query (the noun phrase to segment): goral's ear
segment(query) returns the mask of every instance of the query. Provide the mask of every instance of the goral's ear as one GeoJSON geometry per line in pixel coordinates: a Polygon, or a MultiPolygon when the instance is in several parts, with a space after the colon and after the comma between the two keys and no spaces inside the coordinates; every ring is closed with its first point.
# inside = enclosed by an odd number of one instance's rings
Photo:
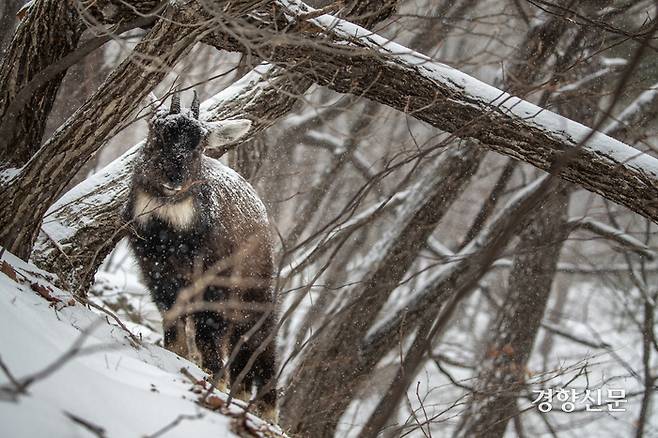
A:
{"type": "Polygon", "coordinates": [[[215,122],[209,122],[205,123],[205,127],[209,130],[206,140],[206,147],[211,149],[220,148],[225,145],[233,143],[244,137],[249,131],[252,125],[251,121],[247,119],[239,119],[235,120],[227,120],[215,122]]]}

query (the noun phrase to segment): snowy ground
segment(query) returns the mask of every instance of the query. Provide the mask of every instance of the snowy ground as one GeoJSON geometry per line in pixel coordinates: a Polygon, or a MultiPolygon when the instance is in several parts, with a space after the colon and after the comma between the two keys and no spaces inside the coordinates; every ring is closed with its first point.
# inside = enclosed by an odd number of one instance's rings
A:
{"type": "MultiPolygon", "coordinates": [[[[284,436],[281,430],[245,412],[240,401],[227,406],[227,395],[216,391],[206,395],[203,372],[195,365],[154,344],[159,338],[159,333],[143,324],[125,322],[130,334],[106,314],[98,310],[93,310],[75,301],[69,293],[54,287],[48,274],[4,251],[0,263],[0,366],[0,435],[4,437],[127,437],[284,436]]],[[[117,284],[120,272],[105,274],[106,284],[128,291],[135,289],[135,295],[128,294],[131,309],[143,300],[136,285],[127,277],[125,285],[117,284]]],[[[144,300],[140,313],[149,314],[149,304],[144,300]]],[[[104,283],[101,277],[96,287],[104,283]]],[[[113,291],[109,285],[105,292],[113,291]]]]}
{"type": "MultiPolygon", "coordinates": [[[[76,437],[81,436],[124,437],[163,436],[167,437],[282,436],[281,431],[244,412],[242,404],[226,407],[226,394],[215,392],[206,405],[199,403],[204,390],[193,381],[203,379],[204,373],[193,364],[161,348],[160,316],[139,281],[133,261],[125,245],[120,244],[98,273],[90,298],[92,302],[115,313],[137,341],[106,314],[72,301],[69,293],[52,286],[49,275],[5,252],[0,259],[0,359],[20,385],[32,376],[38,377],[19,394],[6,374],[0,371],[0,437],[76,437]],[[58,368],[53,366],[73,348],[81,349],[58,368]]],[[[616,430],[615,436],[632,436],[638,412],[640,384],[630,369],[640,369],[640,338],[636,328],[619,323],[618,303],[613,296],[621,292],[591,284],[580,284],[573,287],[559,326],[572,335],[595,342],[605,341],[611,346],[602,349],[590,348],[557,336],[546,369],[540,355],[534,354],[529,368],[536,373],[534,388],[572,387],[580,394],[585,386],[596,389],[623,388],[628,394],[624,412],[582,412],[582,402],[575,413],[564,413],[557,407],[545,415],[564,437],[609,436],[609,431],[616,430]],[[587,361],[587,376],[574,379],[587,361]],[[557,370],[556,377],[546,370],[557,370]]],[[[416,378],[397,420],[412,424],[440,414],[431,428],[432,436],[450,436],[461,412],[463,391],[454,387],[430,360],[416,378]]],[[[470,363],[473,355],[472,334],[457,322],[438,348],[439,352],[459,362],[470,363]]],[[[378,399],[374,394],[366,394],[343,418],[338,436],[355,436],[378,399]]],[[[527,435],[535,437],[552,436],[536,410],[532,409],[523,414],[527,435]]],[[[479,297],[475,294],[465,307],[464,319],[478,314],[478,332],[488,324],[477,304],[479,297]]],[[[471,384],[471,370],[444,363],[445,370],[456,380],[465,385],[471,384]]],[[[658,406],[654,405],[646,436],[658,438],[658,406]]],[[[408,436],[425,436],[417,429],[408,436]]],[[[517,436],[511,426],[506,436],[517,436]]],[[[530,405],[527,400],[521,403],[524,408],[530,405]]]]}

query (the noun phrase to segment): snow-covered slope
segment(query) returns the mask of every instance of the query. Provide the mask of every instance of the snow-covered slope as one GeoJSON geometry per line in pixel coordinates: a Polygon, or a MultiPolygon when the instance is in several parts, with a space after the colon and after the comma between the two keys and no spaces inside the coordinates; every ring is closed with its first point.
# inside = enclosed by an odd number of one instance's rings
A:
{"type": "Polygon", "coordinates": [[[245,412],[240,401],[227,406],[227,395],[216,391],[206,396],[203,372],[192,363],[146,341],[149,329],[145,328],[143,338],[139,325],[130,324],[130,334],[108,315],[76,302],[69,293],[53,286],[50,275],[4,251],[0,264],[0,436],[13,438],[30,437],[174,437],[285,436],[279,429],[245,412]]]}

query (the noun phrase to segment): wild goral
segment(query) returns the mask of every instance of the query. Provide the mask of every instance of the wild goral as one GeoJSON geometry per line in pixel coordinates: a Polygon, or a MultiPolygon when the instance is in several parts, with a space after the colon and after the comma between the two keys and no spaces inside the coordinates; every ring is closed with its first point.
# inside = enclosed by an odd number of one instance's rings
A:
{"type": "Polygon", "coordinates": [[[199,121],[199,105],[196,93],[190,110],[181,109],[179,95],[174,95],[170,110],[159,110],[150,121],[148,138],[135,165],[125,218],[131,224],[129,240],[154,301],[163,315],[165,347],[184,356],[188,355],[185,331],[186,317],[194,318],[195,343],[202,359],[202,366],[220,380],[224,375],[224,364],[228,363],[228,377],[233,394],[247,401],[256,393],[255,405],[262,415],[276,422],[276,365],[274,332],[276,324],[276,301],[272,286],[272,243],[269,224],[264,206],[248,182],[218,161],[204,155],[204,149],[233,142],[245,135],[252,123],[247,120],[229,120],[218,122],[199,121]],[[249,365],[252,355],[257,356],[249,365]]]}

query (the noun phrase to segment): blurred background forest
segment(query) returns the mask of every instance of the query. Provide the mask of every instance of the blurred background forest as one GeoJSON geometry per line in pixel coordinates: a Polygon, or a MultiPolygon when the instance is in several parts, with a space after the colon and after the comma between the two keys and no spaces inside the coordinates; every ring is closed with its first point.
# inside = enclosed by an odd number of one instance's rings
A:
{"type": "MultiPolygon", "coordinates": [[[[401,112],[358,96],[339,94],[316,85],[297,97],[295,109],[254,139],[221,157],[251,183],[265,202],[276,234],[278,278],[282,320],[278,343],[281,354],[282,416],[291,429],[310,436],[387,436],[484,436],[555,437],[596,436],[658,437],[658,407],[654,401],[658,375],[656,225],[627,209],[565,181],[556,182],[530,210],[517,202],[533,190],[545,172],[431,127],[401,112]],[[537,398],[551,390],[554,395],[550,412],[539,412],[537,398]],[[332,357],[331,372],[312,363],[332,357]]],[[[373,27],[373,31],[519,97],[616,138],[652,156],[658,156],[658,42],[650,31],[656,20],[656,3],[644,0],[402,0],[394,14],[373,27]]],[[[125,321],[152,329],[149,339],[158,342],[159,315],[140,281],[132,256],[122,241],[102,264],[90,293],[95,302],[116,312],[125,321]]],[[[162,99],[177,85],[199,91],[202,101],[231,86],[258,64],[258,57],[229,52],[198,44],[153,92],[162,99]]],[[[68,71],[48,120],[46,138],[88,98],[145,34],[142,29],[118,36],[68,71]]],[[[145,136],[147,110],[137,113],[76,175],[71,187],[113,161],[145,136]]],[[[0,44],[7,47],[21,0],[5,0],[0,29],[0,44]]],[[[330,2],[313,1],[313,7],[326,7],[330,2]]]]}

